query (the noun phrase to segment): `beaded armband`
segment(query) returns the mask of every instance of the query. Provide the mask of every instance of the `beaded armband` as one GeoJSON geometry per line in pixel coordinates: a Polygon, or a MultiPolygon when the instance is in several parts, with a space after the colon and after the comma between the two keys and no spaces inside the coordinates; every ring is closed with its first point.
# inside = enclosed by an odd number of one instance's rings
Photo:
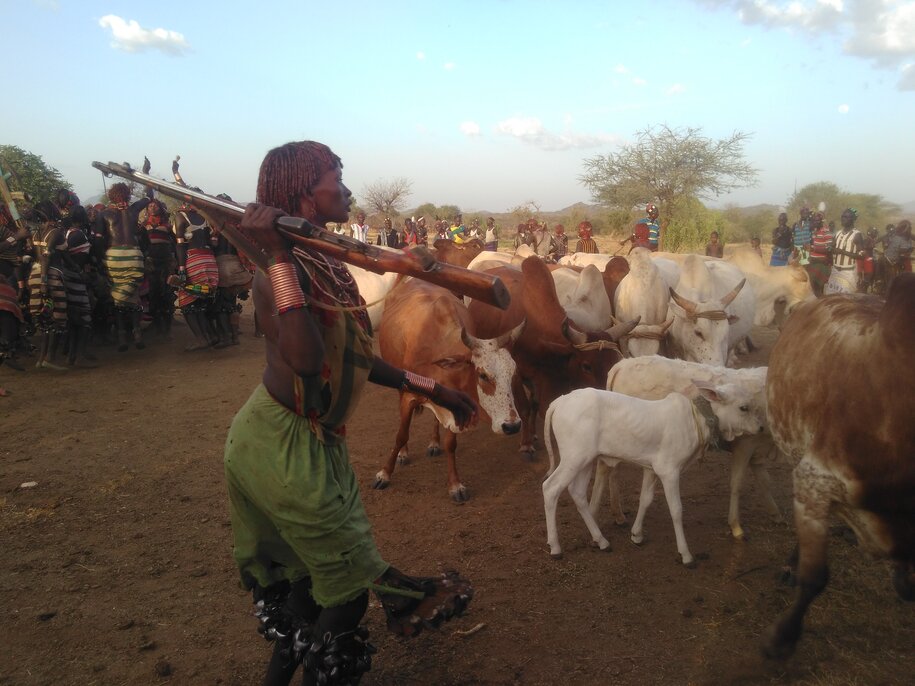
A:
{"type": "Polygon", "coordinates": [[[420,392],[430,397],[433,395],[436,382],[432,379],[427,377],[421,376],[409,371],[405,371],[403,380],[401,386],[404,391],[420,392]]]}
{"type": "Polygon", "coordinates": [[[305,296],[299,283],[294,264],[289,261],[283,261],[271,260],[267,272],[274,294],[275,303],[278,315],[294,309],[302,308],[306,306],[305,296]]]}

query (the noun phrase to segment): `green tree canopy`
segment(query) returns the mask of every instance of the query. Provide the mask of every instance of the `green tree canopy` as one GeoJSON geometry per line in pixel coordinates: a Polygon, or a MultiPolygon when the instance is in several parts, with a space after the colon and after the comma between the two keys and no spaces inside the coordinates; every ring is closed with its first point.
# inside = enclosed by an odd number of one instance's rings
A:
{"type": "Polygon", "coordinates": [[[675,210],[688,211],[691,206],[689,199],[716,197],[737,188],[755,185],[758,171],[744,160],[743,146],[750,134],[737,131],[727,138],[717,140],[703,136],[700,128],[673,129],[665,125],[647,128],[636,133],[636,143],[622,147],[617,153],[585,159],[585,173],[579,178],[589,189],[595,201],[604,205],[628,210],[634,206],[651,201],[658,203],[662,224],[673,221],[675,210]]]}
{"type": "Polygon", "coordinates": [[[12,175],[6,180],[11,190],[25,192],[30,198],[33,203],[52,199],[56,191],[62,187],[72,191],[72,186],[58,170],[45,163],[41,157],[13,145],[0,145],[0,165],[5,173],[12,175]]]}

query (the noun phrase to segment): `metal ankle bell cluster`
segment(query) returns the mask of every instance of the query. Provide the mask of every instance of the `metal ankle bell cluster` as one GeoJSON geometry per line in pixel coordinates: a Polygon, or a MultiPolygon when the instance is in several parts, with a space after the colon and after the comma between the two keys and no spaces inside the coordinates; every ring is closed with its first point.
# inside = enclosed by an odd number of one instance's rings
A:
{"type": "Polygon", "coordinates": [[[369,631],[365,626],[359,626],[355,630],[334,636],[328,632],[319,640],[313,642],[304,657],[304,668],[313,674],[318,686],[346,686],[358,684],[362,676],[371,669],[372,656],[378,649],[368,641],[369,631]]]}
{"type": "Polygon", "coordinates": [[[257,630],[268,642],[276,642],[284,654],[293,657],[298,663],[310,645],[311,625],[290,615],[285,609],[285,597],[265,600],[260,600],[255,603],[255,615],[260,623],[257,630]]]}

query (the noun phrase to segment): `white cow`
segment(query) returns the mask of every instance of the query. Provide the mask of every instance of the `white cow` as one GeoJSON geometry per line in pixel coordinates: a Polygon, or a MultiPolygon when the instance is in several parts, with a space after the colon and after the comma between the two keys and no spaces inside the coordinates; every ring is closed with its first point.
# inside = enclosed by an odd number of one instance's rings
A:
{"type": "Polygon", "coordinates": [[[762,258],[750,248],[738,248],[726,257],[726,261],[738,267],[747,277],[755,293],[756,301],[755,325],[760,326],[781,325],[796,306],[804,302],[815,300],[815,295],[812,289],[807,271],[801,266],[773,267],[763,262],[762,258]]]}
{"type": "Polygon", "coordinates": [[[560,258],[559,263],[564,266],[569,266],[584,267],[589,265],[593,265],[603,270],[612,257],[611,255],[587,253],[571,253],[560,258]]]}
{"type": "MultiPolygon", "coordinates": [[[[604,330],[613,326],[613,311],[603,279],[603,274],[596,266],[590,265],[579,271],[567,268],[557,268],[552,270],[551,274],[553,278],[560,303],[570,318],[580,329],[594,331],[604,330]]],[[[625,317],[627,321],[636,317],[625,317]]]]}
{"type": "Polygon", "coordinates": [[[693,400],[680,393],[672,393],[662,400],[651,401],[591,388],[576,390],[555,400],[548,408],[544,422],[544,439],[550,459],[551,471],[542,486],[550,552],[553,557],[561,557],[556,521],[556,506],[562,490],[567,488],[595,543],[605,551],[610,544],[602,534],[588,506],[587,487],[597,459],[611,465],[624,461],[641,466],[644,470],[638,512],[631,531],[631,541],[642,544],[645,512],[653,499],[656,479],[662,482],[672,519],[678,548],[683,564],[689,567],[694,566],[694,559],[687,545],[682,524],[682,508],[679,485],[681,470],[703,454],[716,429],[728,441],[741,434],[762,432],[763,424],[751,409],[752,393],[738,385],[726,384],[713,388],[700,381],[687,389],[698,397],[693,400]],[[556,469],[551,436],[555,438],[560,462],[556,469]]]}
{"type": "MultiPolygon", "coordinates": [[[[725,262],[738,268],[746,277],[754,292],[755,300],[754,324],[760,326],[781,325],[786,317],[800,303],[815,299],[806,270],[801,266],[772,267],[765,263],[759,255],[749,247],[741,247],[729,252],[724,260],[710,257],[700,257],[708,264],[725,262]]],[[[657,260],[664,260],[680,265],[688,255],[673,253],[655,253],[651,256],[657,260]]]]}
{"type": "Polygon", "coordinates": [[[373,330],[377,331],[382,319],[386,297],[393,287],[405,279],[395,272],[388,272],[380,274],[371,272],[354,265],[346,264],[348,269],[355,279],[360,294],[368,305],[367,312],[371,322],[373,330]]]}
{"type": "Polygon", "coordinates": [[[640,317],[640,323],[624,340],[625,352],[632,356],[656,355],[659,351],[660,345],[673,321],[668,318],[670,294],[668,284],[663,277],[659,268],[650,257],[650,252],[644,248],[636,248],[630,254],[628,260],[630,270],[617,286],[614,296],[614,311],[617,318],[624,321],[640,317]]]}
{"type": "Polygon", "coordinates": [[[691,361],[725,367],[729,359],[729,352],[747,336],[752,325],[755,308],[755,297],[745,278],[737,268],[724,262],[707,263],[699,255],[688,255],[680,266],[680,275],[676,290],[671,289],[670,313],[675,318],[669,333],[669,344],[674,356],[691,361]]]}
{"type": "MultiPolygon", "coordinates": [[[[765,391],[767,368],[731,369],[654,356],[623,360],[615,365],[608,375],[606,389],[647,400],[657,400],[665,397],[670,393],[686,387],[695,379],[715,386],[728,383],[742,386],[753,393],[750,408],[767,428],[767,405],[765,391]]],[[[771,482],[766,463],[775,450],[771,435],[768,430],[759,434],[746,434],[736,438],[731,445],[730,501],[728,521],[733,537],[741,541],[745,535],[739,520],[739,506],[740,492],[748,465],[752,469],[760,485],[765,505],[772,516],[781,521],[782,515],[772,495],[771,482]]],[[[605,482],[609,486],[611,511],[617,524],[624,524],[626,520],[621,507],[615,471],[602,463],[598,463],[590,504],[591,514],[597,514],[605,482]]]]}

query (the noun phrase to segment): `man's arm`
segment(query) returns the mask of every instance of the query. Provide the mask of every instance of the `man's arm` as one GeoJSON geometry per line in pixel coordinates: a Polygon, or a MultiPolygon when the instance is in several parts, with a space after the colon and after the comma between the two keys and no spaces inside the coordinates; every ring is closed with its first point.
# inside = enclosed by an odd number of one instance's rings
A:
{"type": "Polygon", "coordinates": [[[368,378],[370,382],[386,387],[395,388],[423,395],[436,404],[452,412],[459,427],[464,428],[476,422],[478,409],[473,400],[466,394],[460,391],[446,387],[429,378],[416,375],[395,367],[376,356],[368,378]]]}

